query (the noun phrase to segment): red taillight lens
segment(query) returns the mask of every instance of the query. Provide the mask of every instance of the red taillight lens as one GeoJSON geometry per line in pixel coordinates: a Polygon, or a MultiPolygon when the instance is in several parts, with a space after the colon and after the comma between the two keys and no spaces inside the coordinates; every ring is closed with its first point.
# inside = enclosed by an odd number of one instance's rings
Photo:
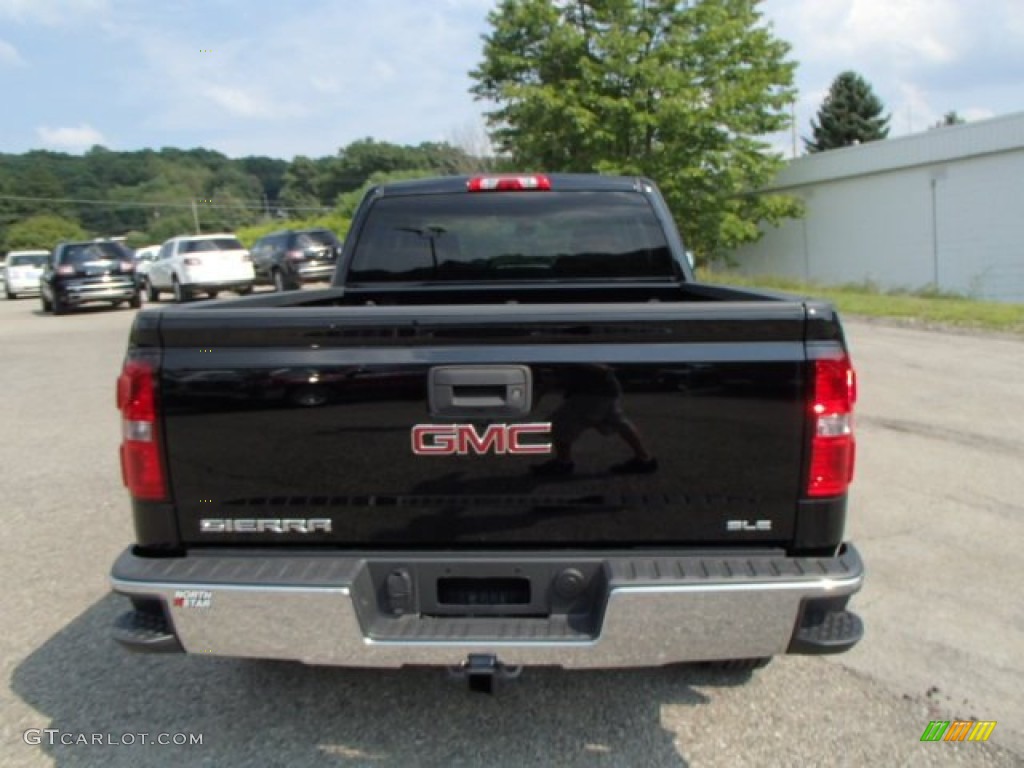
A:
{"type": "Polygon", "coordinates": [[[149,500],[161,500],[166,498],[166,486],[159,448],[154,368],[147,362],[129,360],[125,365],[117,383],[117,405],[122,414],[122,441],[120,453],[123,481],[135,498],[149,500]]]}
{"type": "Polygon", "coordinates": [[[551,183],[549,177],[542,175],[522,175],[518,176],[484,176],[471,178],[467,184],[469,192],[494,191],[513,191],[518,190],[525,191],[529,190],[546,191],[551,189],[551,183]]]}
{"type": "Polygon", "coordinates": [[[807,494],[812,497],[827,497],[845,494],[852,479],[855,459],[855,443],[853,431],[853,408],[856,398],[856,376],[848,358],[835,360],[814,360],[814,386],[811,402],[811,414],[814,430],[812,439],[807,494]]]}

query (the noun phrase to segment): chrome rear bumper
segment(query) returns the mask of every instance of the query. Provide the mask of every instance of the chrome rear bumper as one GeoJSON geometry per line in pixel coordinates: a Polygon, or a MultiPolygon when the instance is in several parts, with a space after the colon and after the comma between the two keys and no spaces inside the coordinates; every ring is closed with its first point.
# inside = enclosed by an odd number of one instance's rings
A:
{"type": "MultiPolygon", "coordinates": [[[[864,568],[855,550],[848,545],[834,558],[792,558],[746,554],[738,555],[563,557],[516,555],[436,559],[382,555],[350,557],[325,554],[287,555],[223,552],[176,558],[141,558],[126,550],[111,573],[112,590],[163,612],[165,632],[185,652],[226,656],[294,660],[311,664],[362,667],[457,666],[471,654],[490,654],[506,665],[548,665],[570,668],[647,667],[671,663],[765,657],[788,652],[839,652],[860,638],[860,621],[844,611],[846,599],[861,587],[864,568]],[[490,573],[529,571],[556,574],[578,566],[589,578],[592,609],[533,616],[425,615],[420,611],[392,616],[381,602],[381,576],[405,566],[415,574],[436,573],[439,563],[466,572],[476,567],[490,573]],[[810,650],[797,639],[813,614],[853,618],[858,633],[828,650],[810,650]]],[[[414,581],[413,591],[430,589],[430,580],[414,581]]],[[[842,623],[828,620],[815,627],[842,623]]]]}

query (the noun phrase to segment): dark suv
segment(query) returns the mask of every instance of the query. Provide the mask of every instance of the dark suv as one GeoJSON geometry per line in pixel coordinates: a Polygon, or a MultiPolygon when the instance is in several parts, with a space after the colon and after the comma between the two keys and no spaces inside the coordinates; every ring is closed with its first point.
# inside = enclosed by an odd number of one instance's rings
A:
{"type": "Polygon", "coordinates": [[[314,228],[299,230],[288,230],[271,233],[257,240],[250,251],[257,281],[274,285],[277,291],[298,289],[302,283],[329,280],[333,276],[336,260],[341,247],[337,236],[328,229],[314,228]]]}
{"type": "Polygon", "coordinates": [[[135,267],[132,254],[117,242],[106,240],[95,240],[80,242],[67,242],[57,245],[40,278],[40,293],[43,310],[59,315],[84,303],[109,302],[115,307],[127,302],[133,308],[141,307],[141,294],[134,276],[135,267]]]}

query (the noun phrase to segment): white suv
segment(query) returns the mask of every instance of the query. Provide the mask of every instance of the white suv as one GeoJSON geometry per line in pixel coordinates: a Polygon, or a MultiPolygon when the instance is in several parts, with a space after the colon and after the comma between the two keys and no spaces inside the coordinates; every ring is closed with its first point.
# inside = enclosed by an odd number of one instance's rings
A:
{"type": "Polygon", "coordinates": [[[37,295],[40,291],[39,281],[46,263],[50,256],[49,251],[37,250],[27,250],[25,251],[12,251],[7,254],[7,259],[5,264],[0,265],[0,270],[3,274],[5,285],[5,294],[7,299],[15,299],[20,295],[30,294],[37,295]]]}
{"type": "Polygon", "coordinates": [[[177,302],[189,301],[196,293],[204,293],[213,298],[222,290],[230,290],[244,296],[252,291],[255,278],[251,256],[232,233],[175,237],[165,242],[149,267],[143,286],[149,301],[158,301],[161,292],[171,292],[177,302]]]}

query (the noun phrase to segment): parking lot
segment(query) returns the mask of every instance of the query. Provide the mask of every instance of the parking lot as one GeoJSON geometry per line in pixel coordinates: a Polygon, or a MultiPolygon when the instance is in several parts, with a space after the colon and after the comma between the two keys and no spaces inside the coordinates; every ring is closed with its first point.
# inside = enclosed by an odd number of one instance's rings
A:
{"type": "Polygon", "coordinates": [[[109,637],[108,627],[123,605],[107,591],[108,566],[133,537],[128,502],[120,481],[114,387],[134,311],[99,308],[64,317],[41,315],[38,300],[0,301],[0,489],[4,535],[0,537],[3,690],[0,694],[0,764],[5,766],[164,765],[600,765],[633,766],[802,765],[1020,765],[1024,757],[1024,618],[1022,610],[1024,507],[1019,490],[1024,451],[1024,341],[978,335],[944,333],[853,321],[846,323],[861,386],[858,408],[858,466],[847,536],[859,545],[868,568],[867,585],[853,603],[868,625],[865,641],[847,655],[829,658],[783,657],[751,677],[681,668],[620,672],[529,671],[491,697],[471,694],[436,671],[374,672],[200,657],[127,655],[109,637]],[[28,728],[121,739],[124,734],[202,734],[202,745],[82,744],[67,746],[25,743],[28,728]],[[921,734],[931,719],[997,720],[990,743],[920,743],[921,734]]]}

